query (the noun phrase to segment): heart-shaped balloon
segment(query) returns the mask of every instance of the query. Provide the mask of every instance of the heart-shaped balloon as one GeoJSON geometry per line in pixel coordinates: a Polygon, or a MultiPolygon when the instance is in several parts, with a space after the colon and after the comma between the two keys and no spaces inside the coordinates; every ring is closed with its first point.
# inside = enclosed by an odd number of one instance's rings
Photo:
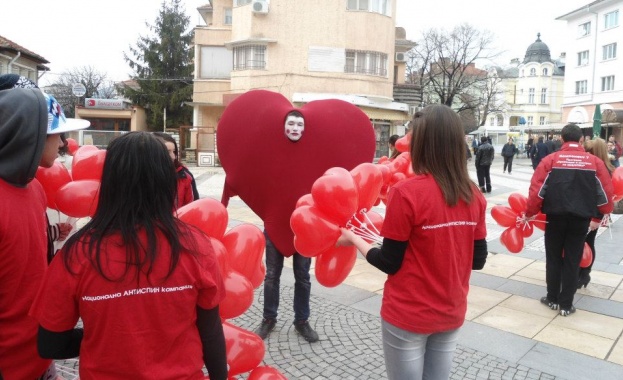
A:
{"type": "Polygon", "coordinates": [[[351,174],[345,169],[336,167],[330,169],[313,183],[311,190],[313,201],[317,208],[333,222],[341,226],[345,226],[346,222],[358,211],[358,191],[354,180],[351,174]]]}
{"type": "Polygon", "coordinates": [[[376,146],[374,131],[368,117],[356,106],[341,100],[325,100],[313,101],[297,109],[281,94],[263,90],[254,90],[241,95],[228,105],[219,121],[217,135],[217,150],[226,175],[223,200],[225,204],[229,196],[238,195],[264,222],[264,228],[276,248],[285,256],[290,256],[296,252],[293,241],[294,236],[290,226],[290,217],[300,197],[311,192],[312,184],[330,168],[339,167],[349,170],[364,162],[372,162],[376,146]],[[295,109],[303,115],[305,127],[300,139],[294,143],[286,136],[284,126],[287,114],[295,109]]]}

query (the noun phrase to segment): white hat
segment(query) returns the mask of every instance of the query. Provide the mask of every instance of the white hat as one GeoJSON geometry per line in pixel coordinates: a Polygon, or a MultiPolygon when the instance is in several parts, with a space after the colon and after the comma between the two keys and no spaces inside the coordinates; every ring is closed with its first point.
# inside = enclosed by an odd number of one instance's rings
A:
{"type": "Polygon", "coordinates": [[[88,128],[90,125],[90,121],[82,119],[66,118],[60,105],[52,95],[43,93],[46,100],[48,113],[48,121],[47,134],[58,134],[88,128]]]}

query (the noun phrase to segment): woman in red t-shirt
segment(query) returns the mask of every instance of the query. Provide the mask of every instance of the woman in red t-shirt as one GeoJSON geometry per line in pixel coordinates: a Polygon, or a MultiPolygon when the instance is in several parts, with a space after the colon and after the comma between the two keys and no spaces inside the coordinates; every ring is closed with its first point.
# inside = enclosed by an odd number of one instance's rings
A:
{"type": "Polygon", "coordinates": [[[216,257],[208,236],[175,218],[171,212],[174,206],[177,183],[175,168],[161,141],[149,132],[132,132],[118,137],[109,144],[105,160],[96,214],[84,227],[71,237],[49,267],[30,313],[39,323],[38,350],[41,357],[56,359],[80,356],[80,379],[204,379],[202,368],[205,363],[211,379],[227,379],[225,341],[219,314],[219,304],[224,297],[224,287],[216,257]],[[79,319],[83,322],[84,329],[74,328],[79,319]]]}
{"type": "Polygon", "coordinates": [[[164,143],[175,166],[177,175],[177,199],[175,205],[176,210],[190,203],[195,200],[199,199],[199,195],[193,175],[188,168],[181,164],[179,160],[179,154],[176,140],[169,134],[162,132],[154,132],[153,134],[160,138],[164,143]]]}
{"type": "Polygon", "coordinates": [[[337,245],[354,244],[370,263],[389,275],[385,284],[381,312],[384,353],[388,379],[421,379],[424,373],[428,379],[445,379],[449,377],[458,338],[458,330],[464,322],[471,269],[483,269],[487,255],[485,215],[486,201],[474,183],[470,180],[467,168],[463,127],[459,116],[446,105],[430,105],[414,115],[410,155],[415,176],[394,184],[388,195],[386,214],[381,233],[383,240],[381,247],[373,247],[352,231],[344,229],[337,245]]]}

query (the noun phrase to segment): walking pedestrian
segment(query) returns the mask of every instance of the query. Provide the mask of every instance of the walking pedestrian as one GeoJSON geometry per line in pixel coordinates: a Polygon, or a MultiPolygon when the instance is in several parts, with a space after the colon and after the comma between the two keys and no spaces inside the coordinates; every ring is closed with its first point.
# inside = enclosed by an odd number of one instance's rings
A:
{"type": "Polygon", "coordinates": [[[504,158],[504,162],[503,173],[505,173],[508,169],[508,174],[512,174],[512,165],[514,157],[517,152],[517,149],[512,138],[509,138],[507,143],[503,146],[501,154],[504,158]]]}
{"type": "Polygon", "coordinates": [[[490,168],[493,162],[495,152],[493,146],[488,142],[488,138],[485,136],[481,136],[481,143],[476,154],[475,163],[477,174],[478,185],[483,193],[490,193],[492,189],[490,174],[490,168]]]}
{"type": "Polygon", "coordinates": [[[465,319],[471,269],[483,269],[487,256],[485,215],[486,200],[469,178],[464,153],[458,146],[464,144],[462,123],[457,114],[447,106],[437,104],[428,106],[414,116],[411,147],[412,169],[418,175],[395,184],[389,192],[385,219],[381,232],[383,239],[381,247],[374,247],[350,230],[344,229],[337,245],[354,245],[369,263],[389,275],[385,284],[381,309],[383,349],[387,375],[390,380],[403,379],[449,379],[460,328],[465,319]]]}
{"type": "Polygon", "coordinates": [[[541,298],[542,303],[554,310],[560,309],[560,315],[567,316],[575,312],[573,301],[578,284],[579,266],[587,233],[598,228],[600,224],[590,219],[599,214],[609,214],[613,209],[613,185],[605,165],[602,160],[586,152],[582,146],[582,131],[576,124],[567,124],[562,130],[561,135],[563,142],[561,150],[545,157],[541,162],[532,176],[525,219],[529,220],[540,211],[548,216],[545,230],[546,272],[547,295],[541,298]]]}

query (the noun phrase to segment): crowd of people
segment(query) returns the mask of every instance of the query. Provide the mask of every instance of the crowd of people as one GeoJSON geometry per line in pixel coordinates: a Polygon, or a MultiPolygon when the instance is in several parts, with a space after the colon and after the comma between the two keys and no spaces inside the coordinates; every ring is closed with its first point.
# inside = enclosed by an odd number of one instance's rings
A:
{"type": "MultiPolygon", "coordinates": [[[[226,345],[218,307],[225,295],[216,255],[207,235],[177,219],[173,211],[199,198],[193,175],[179,161],[177,142],[169,134],[131,132],[114,139],[107,148],[97,210],[87,224],[70,237],[48,267],[47,256],[50,226],[45,216],[46,202],[42,187],[34,178],[38,166],[51,166],[64,144],[60,133],[88,127],[85,123],[70,123],[53,97],[15,77],[0,77],[0,206],[4,212],[0,223],[0,379],[55,379],[54,359],[79,357],[81,379],[166,378],[205,379],[202,370],[205,365],[211,379],[227,379],[226,345]]],[[[449,379],[461,327],[465,320],[471,271],[482,269],[487,261],[486,201],[483,193],[491,193],[490,168],[496,153],[487,136],[474,149],[478,185],[470,180],[461,118],[446,105],[430,105],[415,114],[411,124],[410,162],[415,175],[395,184],[389,191],[384,222],[381,230],[382,244],[374,246],[348,228],[343,228],[337,246],[354,245],[370,264],[387,274],[381,309],[381,334],[388,379],[449,379]]],[[[576,289],[589,285],[591,266],[581,269],[579,265],[585,240],[593,250],[596,230],[613,208],[613,189],[610,177],[620,154],[617,141],[585,140],[579,127],[571,123],[562,129],[559,149],[551,138],[532,145],[538,160],[530,186],[525,222],[541,211],[547,215],[545,234],[547,294],[539,301],[567,317],[575,312],[573,301],[576,289]]],[[[256,332],[264,340],[275,327],[279,302],[279,284],[284,258],[266,234],[266,264],[263,319],[256,332]]],[[[309,324],[310,259],[295,253],[295,330],[310,344],[320,340],[309,324]]],[[[301,114],[288,114],[283,131],[292,144],[303,138],[304,120],[301,114]]],[[[512,138],[503,146],[504,170],[511,174],[513,157],[518,153],[512,138]]],[[[399,154],[391,137],[392,159],[399,154]]]]}

